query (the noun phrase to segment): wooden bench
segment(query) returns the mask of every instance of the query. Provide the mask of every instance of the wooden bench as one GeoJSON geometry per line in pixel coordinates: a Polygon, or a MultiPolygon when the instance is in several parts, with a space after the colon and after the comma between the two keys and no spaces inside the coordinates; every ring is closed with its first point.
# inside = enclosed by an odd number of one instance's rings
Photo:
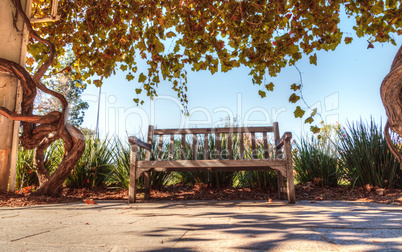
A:
{"type": "Polygon", "coordinates": [[[136,193],[145,193],[144,199],[149,199],[150,195],[150,171],[164,172],[169,171],[238,171],[261,170],[277,170],[279,199],[283,199],[284,189],[283,177],[287,178],[287,198],[289,203],[295,203],[295,196],[291,148],[291,142],[292,134],[288,131],[280,138],[278,123],[274,122],[273,126],[263,127],[238,127],[216,128],[197,128],[175,129],[156,129],[151,125],[149,126],[147,144],[135,137],[129,137],[129,142],[131,145],[129,199],[129,203],[136,202],[136,193]],[[245,147],[244,134],[251,134],[251,146],[252,152],[251,159],[244,159],[245,147]],[[177,135],[181,135],[181,160],[174,160],[174,142],[177,135]],[[274,158],[269,157],[267,133],[273,133],[275,145],[274,147],[275,151],[274,158]],[[257,160],[256,145],[256,134],[262,135],[263,152],[263,157],[257,160]],[[168,160],[161,160],[164,137],[166,134],[170,145],[165,144],[165,153],[167,145],[169,154],[168,160]],[[143,161],[137,161],[138,147],[145,148],[145,157],[143,161]],[[137,189],[137,179],[144,173],[144,185],[145,189],[137,189]],[[233,151],[233,139],[236,134],[238,144],[236,149],[239,153],[234,158],[233,151]],[[156,160],[151,160],[152,143],[158,148],[156,160]],[[192,160],[186,159],[186,149],[191,149],[192,155],[192,160]],[[202,146],[198,147],[199,139],[203,139],[203,153],[198,153],[198,150],[202,150],[202,146]],[[186,138],[189,134],[193,141],[192,146],[186,142],[186,138]],[[209,150],[209,140],[214,142],[215,147],[214,150],[209,150]],[[222,152],[221,150],[221,142],[224,137],[226,147],[222,152]],[[203,160],[197,160],[197,156],[203,156],[203,160]],[[224,150],[225,155],[221,155],[224,150]],[[212,134],[212,138],[208,136],[212,134]]]}

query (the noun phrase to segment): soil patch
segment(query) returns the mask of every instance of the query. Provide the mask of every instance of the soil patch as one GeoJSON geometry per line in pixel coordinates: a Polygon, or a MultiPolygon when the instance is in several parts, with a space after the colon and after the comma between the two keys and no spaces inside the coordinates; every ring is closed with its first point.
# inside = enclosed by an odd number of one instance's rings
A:
{"type": "MultiPolygon", "coordinates": [[[[186,200],[214,200],[218,201],[231,200],[266,200],[270,202],[278,201],[278,193],[269,191],[259,188],[209,188],[204,185],[181,185],[169,186],[161,188],[155,188],[151,190],[151,199],[146,201],[139,196],[139,202],[151,202],[165,200],[177,201],[186,200]]],[[[82,189],[63,188],[62,192],[62,196],[57,198],[42,196],[36,196],[30,195],[32,188],[25,188],[22,191],[13,193],[5,192],[0,192],[0,207],[16,207],[36,205],[75,202],[84,202],[87,204],[96,204],[96,200],[128,200],[128,191],[123,189],[98,188],[82,189]]],[[[368,187],[363,187],[352,189],[343,186],[333,187],[317,187],[313,185],[304,186],[296,185],[296,200],[309,200],[312,204],[322,200],[337,200],[354,201],[373,202],[385,204],[402,205],[402,189],[385,189],[384,191],[368,187]]]]}

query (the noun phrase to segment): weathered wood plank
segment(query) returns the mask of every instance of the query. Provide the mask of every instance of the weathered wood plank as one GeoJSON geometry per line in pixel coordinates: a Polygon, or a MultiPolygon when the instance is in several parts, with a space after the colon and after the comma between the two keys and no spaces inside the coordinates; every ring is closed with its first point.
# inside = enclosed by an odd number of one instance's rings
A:
{"type": "MultiPolygon", "coordinates": [[[[144,188],[146,191],[144,195],[144,199],[147,200],[150,198],[150,187],[151,182],[150,178],[150,174],[149,172],[145,172],[144,177],[144,188]]],[[[152,146],[153,142],[154,131],[154,127],[153,125],[149,125],[148,132],[148,138],[147,143],[152,146]]],[[[146,150],[145,155],[145,161],[149,161],[151,158],[151,150],[146,150]]]]}
{"type": "Polygon", "coordinates": [[[240,159],[244,159],[244,135],[243,133],[239,133],[240,145],[240,159]]]}
{"type": "Polygon", "coordinates": [[[228,133],[228,159],[232,160],[233,159],[233,155],[232,140],[232,133],[228,133]]]}
{"type": "Polygon", "coordinates": [[[250,167],[266,167],[264,168],[271,167],[277,169],[277,167],[281,167],[278,169],[284,171],[284,165],[286,164],[286,160],[282,159],[267,159],[269,160],[262,159],[248,160],[242,159],[244,160],[185,160],[163,161],[137,161],[137,166],[139,169],[174,168],[188,169],[195,168],[222,168],[226,167],[231,168],[241,167],[239,168],[250,167]]]}
{"type": "Polygon", "coordinates": [[[163,143],[163,135],[159,135],[158,146],[158,160],[162,160],[162,155],[163,151],[162,153],[163,143]]]}
{"type": "MultiPolygon", "coordinates": [[[[287,190],[288,202],[292,204],[296,203],[295,194],[294,182],[293,173],[292,154],[291,151],[291,145],[290,141],[291,137],[291,132],[287,132],[290,133],[290,138],[285,138],[284,148],[285,150],[286,172],[287,184],[287,190]]],[[[285,133],[284,137],[287,134],[285,133]]]]}
{"type": "Polygon", "coordinates": [[[254,132],[251,133],[252,149],[252,153],[253,159],[257,159],[258,157],[257,158],[256,142],[256,137],[254,132]]]}
{"type": "Polygon", "coordinates": [[[131,137],[129,137],[129,143],[132,145],[137,145],[145,149],[150,150],[151,150],[152,146],[152,145],[146,143],[137,138],[138,137],[133,136],[131,137]]]}
{"type": "Polygon", "coordinates": [[[208,136],[208,134],[204,134],[204,160],[208,160],[209,152],[208,136]]]}
{"type": "Polygon", "coordinates": [[[292,137],[292,133],[290,132],[285,132],[283,136],[278,140],[277,139],[276,144],[277,148],[281,148],[285,143],[286,141],[291,139],[292,137]]]}
{"type": "Polygon", "coordinates": [[[169,160],[173,160],[174,156],[174,136],[172,133],[170,136],[170,145],[169,156],[169,160]]]}
{"type": "Polygon", "coordinates": [[[221,146],[220,133],[215,133],[215,143],[216,149],[214,154],[214,159],[221,159],[221,146]]]}
{"type": "Polygon", "coordinates": [[[285,199],[284,198],[284,191],[283,193],[284,186],[284,182],[282,173],[279,171],[277,171],[277,175],[278,189],[278,198],[281,200],[285,199]]]}
{"type": "MultiPolygon", "coordinates": [[[[153,125],[149,125],[148,132],[148,134],[147,143],[152,146],[154,132],[154,128],[153,125]]],[[[145,160],[150,160],[151,155],[151,151],[149,148],[149,150],[147,149],[145,153],[145,160]]]]}
{"type": "Polygon", "coordinates": [[[268,143],[267,133],[265,132],[263,133],[263,137],[264,153],[264,158],[267,158],[265,159],[269,158],[268,143]]]}
{"type": "Polygon", "coordinates": [[[187,158],[185,156],[186,152],[186,142],[185,138],[186,136],[187,135],[183,134],[181,136],[181,159],[183,159],[183,160],[187,158]]]}
{"type": "Polygon", "coordinates": [[[197,135],[195,134],[193,134],[193,160],[197,160],[198,158],[197,159],[198,150],[197,152],[198,148],[197,135]]]}
{"type": "Polygon", "coordinates": [[[155,129],[153,134],[157,135],[178,134],[178,135],[183,134],[205,134],[226,133],[249,133],[253,132],[257,133],[268,132],[274,132],[274,127],[272,126],[269,126],[265,127],[235,127],[213,128],[195,128],[173,129],[155,129]]]}
{"type": "Polygon", "coordinates": [[[274,135],[275,151],[275,158],[280,158],[282,155],[281,146],[278,146],[278,142],[277,142],[280,138],[280,136],[278,124],[279,123],[275,122],[273,123],[274,131],[274,135]]]}
{"type": "Polygon", "coordinates": [[[136,201],[137,188],[136,187],[136,180],[137,170],[136,172],[137,166],[137,153],[138,147],[137,145],[133,145],[131,146],[130,159],[130,171],[129,190],[129,203],[135,203],[136,201]]]}

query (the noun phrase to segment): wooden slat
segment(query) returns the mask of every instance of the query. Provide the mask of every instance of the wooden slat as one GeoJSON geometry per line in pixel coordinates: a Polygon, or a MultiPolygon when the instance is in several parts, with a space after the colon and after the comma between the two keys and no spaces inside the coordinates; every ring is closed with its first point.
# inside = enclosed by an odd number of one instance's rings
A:
{"type": "Polygon", "coordinates": [[[228,136],[228,159],[232,160],[233,159],[233,155],[232,140],[232,133],[229,133],[228,136]]]}
{"type": "Polygon", "coordinates": [[[162,153],[163,143],[163,135],[159,135],[158,150],[158,160],[161,160],[162,159],[162,155],[163,151],[162,153]]]}
{"type": "Polygon", "coordinates": [[[193,134],[193,160],[197,160],[198,159],[197,156],[198,153],[197,148],[198,150],[197,135],[195,134],[193,134]]]}
{"type": "Polygon", "coordinates": [[[137,167],[142,170],[146,169],[157,168],[180,168],[184,169],[197,168],[205,168],[203,169],[212,168],[222,168],[226,167],[231,168],[240,167],[238,168],[251,167],[263,167],[267,168],[269,167],[285,171],[286,160],[282,159],[269,159],[267,160],[263,159],[259,159],[251,160],[247,159],[248,160],[187,160],[161,161],[156,162],[152,161],[137,161],[137,167]]]}
{"type": "Polygon", "coordinates": [[[204,134],[204,160],[208,160],[209,149],[208,146],[209,148],[208,139],[208,134],[204,134]]]}
{"type": "Polygon", "coordinates": [[[154,134],[158,135],[171,134],[204,134],[225,133],[249,133],[256,132],[260,133],[265,132],[274,132],[274,127],[272,126],[268,126],[266,127],[236,127],[214,128],[195,128],[173,129],[156,129],[154,130],[154,134]]]}
{"type": "Polygon", "coordinates": [[[185,157],[186,150],[185,146],[186,142],[185,141],[185,136],[187,135],[183,134],[181,136],[181,159],[183,160],[187,159],[185,157]]]}
{"type": "Polygon", "coordinates": [[[152,146],[152,145],[145,143],[136,137],[135,136],[131,136],[130,138],[129,136],[129,143],[132,145],[138,145],[140,147],[144,148],[148,150],[151,150],[152,146]]]}
{"type": "Polygon", "coordinates": [[[252,153],[253,159],[256,159],[257,158],[256,143],[256,137],[254,132],[251,133],[252,147],[252,153]]]}
{"type": "Polygon", "coordinates": [[[244,137],[243,133],[241,133],[239,134],[240,142],[240,159],[244,159],[244,137]]]}
{"type": "Polygon", "coordinates": [[[170,147],[169,156],[169,160],[173,160],[174,156],[174,136],[172,133],[170,136],[170,147]]]}
{"type": "MultiPolygon", "coordinates": [[[[152,146],[154,131],[154,127],[153,125],[149,125],[148,132],[148,134],[147,143],[152,146]]],[[[150,160],[151,156],[151,152],[150,150],[146,150],[145,155],[145,159],[146,161],[150,160]]]]}
{"type": "Polygon", "coordinates": [[[221,148],[220,133],[215,133],[215,143],[216,149],[214,154],[214,159],[221,159],[221,148]]]}
{"type": "Polygon", "coordinates": [[[277,122],[275,122],[273,123],[274,131],[274,140],[276,148],[275,149],[275,158],[277,158],[281,157],[282,153],[281,149],[282,148],[278,147],[278,141],[280,138],[279,127],[277,122]]]}
{"type": "Polygon", "coordinates": [[[263,133],[263,137],[264,153],[264,158],[269,158],[268,143],[267,133],[265,132],[263,133]]]}

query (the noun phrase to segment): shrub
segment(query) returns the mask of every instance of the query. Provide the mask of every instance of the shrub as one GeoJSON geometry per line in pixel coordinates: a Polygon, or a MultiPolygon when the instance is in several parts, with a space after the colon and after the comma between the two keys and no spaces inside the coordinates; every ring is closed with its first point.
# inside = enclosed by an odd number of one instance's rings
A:
{"type": "Polygon", "coordinates": [[[103,140],[93,136],[89,136],[91,137],[87,137],[85,144],[86,144],[84,153],[72,172],[66,181],[66,185],[76,188],[85,188],[103,185],[104,183],[110,175],[113,169],[113,161],[114,153],[116,148],[115,145],[116,145],[112,138],[107,137],[103,140]]]}
{"type": "Polygon", "coordinates": [[[382,188],[387,187],[391,187],[395,185],[400,169],[400,165],[389,149],[383,134],[383,129],[381,123],[378,126],[371,117],[370,123],[365,123],[361,120],[357,123],[348,123],[347,128],[343,128],[340,132],[339,152],[344,166],[344,176],[350,180],[351,180],[353,186],[362,186],[368,184],[382,188]]]}
{"type": "Polygon", "coordinates": [[[310,181],[315,183],[316,185],[325,186],[336,186],[338,181],[337,174],[339,162],[336,153],[336,148],[331,140],[317,139],[313,136],[310,141],[304,139],[300,140],[300,144],[296,144],[296,150],[294,156],[293,154],[294,170],[296,171],[295,178],[298,182],[304,184],[310,181]]]}
{"type": "MultiPolygon", "coordinates": [[[[29,150],[25,149],[20,145],[19,147],[16,168],[16,190],[22,190],[22,188],[32,186],[38,186],[39,184],[38,178],[36,172],[34,168],[34,150],[29,150]]],[[[54,141],[45,152],[44,167],[51,173],[57,168],[61,160],[62,154],[60,154],[61,141],[54,141]]]]}

